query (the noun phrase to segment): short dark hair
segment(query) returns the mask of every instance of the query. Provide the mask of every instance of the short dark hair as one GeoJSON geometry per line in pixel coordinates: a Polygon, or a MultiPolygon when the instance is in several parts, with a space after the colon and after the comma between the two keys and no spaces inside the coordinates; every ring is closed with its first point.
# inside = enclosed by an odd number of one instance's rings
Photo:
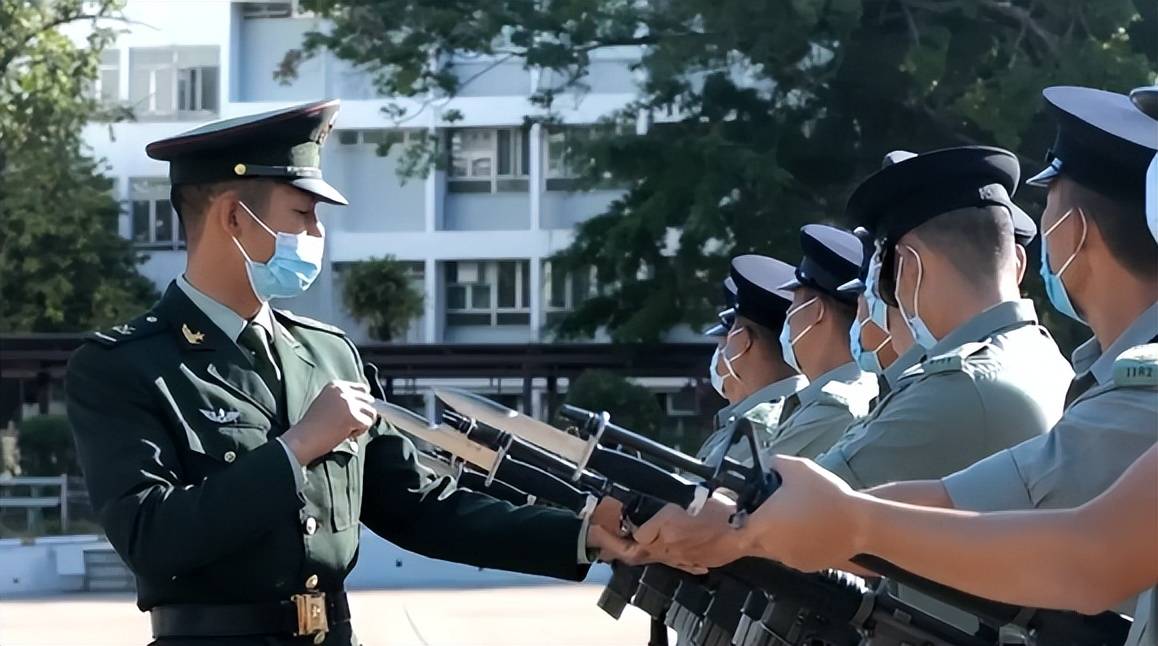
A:
{"type": "Polygon", "coordinates": [[[1134,199],[1112,198],[1064,176],[1058,178],[1059,197],[1065,211],[1079,207],[1098,229],[1110,252],[1129,273],[1139,278],[1150,280],[1158,279],[1158,246],[1150,232],[1146,222],[1144,201],[1134,199]]]}
{"type": "Polygon", "coordinates": [[[248,207],[254,210],[254,214],[261,217],[268,205],[272,188],[276,181],[264,178],[252,178],[209,183],[173,185],[171,189],[171,203],[184,228],[186,239],[192,241],[199,235],[203,224],[205,212],[213,198],[227,191],[236,191],[248,207]]]}
{"type": "Polygon", "coordinates": [[[925,222],[913,230],[914,235],[930,248],[947,259],[961,274],[982,280],[993,279],[1015,254],[1012,219],[1009,211],[1001,206],[966,207],[941,214],[925,222]]]}
{"type": "Polygon", "coordinates": [[[737,315],[732,328],[743,327],[749,330],[754,343],[759,342],[759,345],[767,355],[776,360],[783,361],[782,352],[779,341],[780,330],[773,331],[766,326],[741,315],[737,315]]]}

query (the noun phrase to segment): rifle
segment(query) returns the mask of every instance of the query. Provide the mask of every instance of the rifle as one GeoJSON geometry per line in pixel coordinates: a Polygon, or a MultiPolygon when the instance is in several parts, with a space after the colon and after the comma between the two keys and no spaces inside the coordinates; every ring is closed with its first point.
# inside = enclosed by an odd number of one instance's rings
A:
{"type": "MultiPolygon", "coordinates": [[[[991,639],[970,635],[891,596],[881,587],[871,591],[834,575],[805,575],[761,559],[742,559],[715,572],[744,581],[770,598],[757,625],[748,614],[748,634],[755,627],[772,634],[783,643],[800,643],[817,624],[851,626],[872,644],[919,643],[954,645],[993,644],[991,639]],[[782,624],[786,606],[810,611],[794,613],[826,620],[795,621],[787,630],[782,624]],[[821,591],[807,596],[799,590],[821,591]]],[[[578,468],[589,467],[614,482],[622,483],[620,467],[593,460],[602,441],[628,447],[663,465],[702,477],[701,485],[710,491],[723,487],[737,493],[738,522],[773,493],[778,477],[765,471],[750,426],[737,424],[734,433],[748,435],[755,463],[749,468],[724,458],[718,465],[709,465],[611,423],[608,415],[564,405],[561,415],[579,424],[579,438],[468,393],[435,391],[444,402],[461,411],[569,460],[578,468]]],[[[1117,645],[1123,641],[1128,624],[1112,612],[1089,618],[1072,612],[1025,609],[978,598],[916,576],[876,557],[860,554],[852,561],[909,587],[963,609],[996,626],[1011,625],[1022,627],[1037,643],[1117,645]]],[[[718,642],[722,624],[702,619],[709,615],[710,601],[704,606],[705,595],[689,587],[687,613],[670,618],[669,623],[693,632],[699,643],[718,642]]],[[[719,615],[735,612],[735,624],[738,629],[748,600],[737,604],[734,589],[721,596],[719,615]]],[[[670,496],[663,486],[644,492],[698,512],[685,495],[670,496]]],[[[639,577],[638,591],[644,591],[647,570],[639,577]]],[[[837,634],[831,644],[845,643],[846,635],[837,634]]]]}

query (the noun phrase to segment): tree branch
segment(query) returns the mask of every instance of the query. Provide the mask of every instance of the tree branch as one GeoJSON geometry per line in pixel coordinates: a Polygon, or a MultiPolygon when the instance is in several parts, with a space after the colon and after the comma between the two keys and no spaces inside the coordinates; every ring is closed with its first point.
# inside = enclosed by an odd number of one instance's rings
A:
{"type": "Polygon", "coordinates": [[[1043,44],[1055,59],[1059,54],[1059,47],[1057,37],[1039,24],[1032,16],[1029,10],[1015,6],[1006,0],[979,0],[980,6],[993,12],[1015,20],[1024,28],[1028,28],[1043,44]]]}

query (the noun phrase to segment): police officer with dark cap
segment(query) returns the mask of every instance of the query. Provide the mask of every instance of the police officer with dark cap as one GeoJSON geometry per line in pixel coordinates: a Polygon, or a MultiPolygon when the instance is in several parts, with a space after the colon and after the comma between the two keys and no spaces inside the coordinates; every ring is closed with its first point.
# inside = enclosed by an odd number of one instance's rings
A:
{"type": "Polygon", "coordinates": [[[897,161],[864,180],[849,199],[848,216],[873,234],[880,263],[876,276],[870,275],[874,297],[896,307],[917,344],[924,348],[925,360],[904,372],[870,415],[853,426],[832,449],[817,459],[818,463],[860,488],[897,480],[940,477],[995,451],[1043,433],[1061,414],[1063,388],[1072,374],[1047,332],[1039,325],[1032,301],[1020,299],[1018,285],[1024,266],[1024,252],[1014,243],[1010,196],[1018,184],[1019,168],[1015,155],[997,148],[972,146],[934,151],[897,161]]]}
{"type": "MultiPolygon", "coordinates": [[[[735,302],[736,286],[734,281],[729,275],[723,282],[723,289],[725,308],[717,313],[717,323],[705,330],[704,335],[716,341],[716,347],[709,364],[709,376],[712,387],[721,398],[727,400],[723,368],[720,364],[720,357],[735,318],[735,302]]],[[[730,414],[732,404],[728,403],[716,413],[714,428],[718,429],[722,426],[730,414]]]]}
{"type": "Polygon", "coordinates": [[[340,329],[269,306],[270,299],[301,295],[321,270],[325,234],[314,209],[319,202],[342,205],[347,200],[321,177],[320,152],[339,110],[338,101],[325,101],[211,124],[147,146],[149,157],[169,162],[174,200],[189,244],[187,268],[152,309],[127,322],[92,334],[70,360],[66,378],[68,412],[91,501],[110,542],[136,576],[139,608],[150,612],[155,645],[356,644],[342,582],[357,560],[360,525],[403,547],[436,558],[569,579],[582,579],[593,548],[626,549],[627,543],[569,512],[533,506],[518,507],[460,488],[418,464],[415,446],[375,415],[369,383],[355,347],[340,329]]]}
{"type": "Polygon", "coordinates": [[[829,448],[852,422],[865,416],[878,391],[875,375],[865,372],[854,362],[847,342],[856,314],[855,297],[839,292],[839,287],[857,276],[863,255],[863,244],[851,232],[825,225],[811,224],[800,228],[800,242],[803,256],[792,280],[779,287],[793,293],[793,304],[786,314],[779,341],[787,363],[803,373],[809,380],[809,385],[794,395],[798,404],[792,413],[781,419],[770,452],[813,458],[829,448]]]}
{"type": "Polygon", "coordinates": [[[728,418],[706,441],[697,456],[710,460],[725,455],[742,461],[751,459],[750,448],[742,443],[728,446],[734,423],[741,418],[747,418],[757,425],[760,445],[765,448],[771,441],[781,418],[791,406],[789,397],[807,385],[807,379],[800,375],[784,361],[778,339],[778,334],[791,301],[791,293],[777,288],[792,277],[794,269],[791,265],[772,258],[756,255],[743,255],[731,260],[730,276],[736,285],[736,299],[733,323],[722,348],[718,367],[724,375],[724,388],[731,406],[728,418]]]}
{"type": "MultiPolygon", "coordinates": [[[[1039,508],[1063,508],[1081,505],[1107,489],[1138,456],[1158,441],[1158,245],[1147,230],[1145,207],[1147,168],[1158,151],[1158,123],[1135,108],[1125,95],[1081,87],[1050,87],[1042,94],[1059,127],[1046,169],[1027,183],[1049,188],[1041,223],[1043,242],[1041,271],[1049,299],[1056,310],[1089,326],[1095,335],[1072,354],[1073,366],[1079,375],[1068,388],[1065,413],[1047,434],[995,454],[941,480],[895,484],[877,489],[879,495],[902,501],[980,511],[1039,508]]],[[[1145,620],[1135,622],[1129,643],[1152,643],[1158,636],[1145,620]]],[[[1138,616],[1152,617],[1156,600],[1152,591],[1140,601],[1138,616]]]]}
{"type": "MultiPolygon", "coordinates": [[[[924,356],[924,349],[913,342],[911,334],[903,324],[898,310],[875,295],[875,290],[866,290],[866,282],[877,278],[879,271],[879,260],[874,253],[875,245],[872,234],[862,226],[853,231],[865,246],[860,272],[857,278],[842,285],[838,291],[857,298],[857,318],[850,331],[850,345],[853,358],[863,370],[878,375],[879,397],[883,397],[890,390],[903,372],[921,361],[924,356]]],[[[1030,216],[1014,203],[1010,203],[1014,240],[1022,249],[1021,256],[1037,234],[1036,224],[1030,216]]],[[[916,153],[905,151],[893,151],[885,156],[883,167],[915,157],[916,153]]]]}

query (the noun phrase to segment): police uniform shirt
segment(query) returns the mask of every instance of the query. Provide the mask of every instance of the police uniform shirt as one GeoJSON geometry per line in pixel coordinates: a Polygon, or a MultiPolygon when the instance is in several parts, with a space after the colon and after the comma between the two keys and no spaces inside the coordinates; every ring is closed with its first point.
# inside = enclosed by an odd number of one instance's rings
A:
{"type": "Polygon", "coordinates": [[[892,364],[884,369],[882,374],[889,389],[895,388],[901,376],[904,372],[917,365],[925,358],[925,349],[918,344],[914,343],[907,351],[897,357],[892,364]]]}
{"type": "Polygon", "coordinates": [[[833,448],[818,458],[817,462],[859,489],[893,481],[939,478],[969,465],[990,454],[1046,432],[1062,415],[1064,393],[1073,373],[1049,334],[1038,324],[1032,300],[1000,302],[957,328],[928,351],[928,359],[901,374],[895,387],[862,422],[848,431],[833,448]]]}
{"type": "Polygon", "coordinates": [[[756,425],[758,446],[763,450],[771,443],[779,417],[786,406],[795,406],[794,396],[808,386],[808,379],[802,375],[795,375],[768,385],[756,391],[730,408],[730,413],[704,443],[697,454],[698,458],[709,462],[719,459],[722,453],[740,462],[749,463],[752,458],[749,446],[744,441],[728,446],[733,428],[733,420],[746,416],[759,406],[765,414],[764,418],[775,421],[771,424],[756,425]]]}
{"type": "Polygon", "coordinates": [[[1049,433],[997,453],[976,464],[944,478],[943,482],[956,508],[981,511],[1043,507],[1066,508],[1081,505],[1107,489],[1141,454],[1158,440],[1158,385],[1126,385],[1126,379],[1115,379],[1115,359],[1131,347],[1148,343],[1158,335],[1158,303],[1150,307],[1102,353],[1095,338],[1077,349],[1073,356],[1075,368],[1092,376],[1097,384],[1073,401],[1049,433]]]}
{"type": "Polygon", "coordinates": [[[852,423],[868,414],[872,400],[878,396],[878,386],[875,375],[862,371],[856,363],[848,363],[833,369],[822,375],[798,392],[799,406],[778,424],[773,440],[766,450],[770,453],[813,458],[830,448],[852,423]]]}
{"type": "Polygon", "coordinates": [[[1158,587],[1147,590],[1140,595],[1134,614],[1134,620],[1124,646],[1158,646],[1158,598],[1158,587]]]}

